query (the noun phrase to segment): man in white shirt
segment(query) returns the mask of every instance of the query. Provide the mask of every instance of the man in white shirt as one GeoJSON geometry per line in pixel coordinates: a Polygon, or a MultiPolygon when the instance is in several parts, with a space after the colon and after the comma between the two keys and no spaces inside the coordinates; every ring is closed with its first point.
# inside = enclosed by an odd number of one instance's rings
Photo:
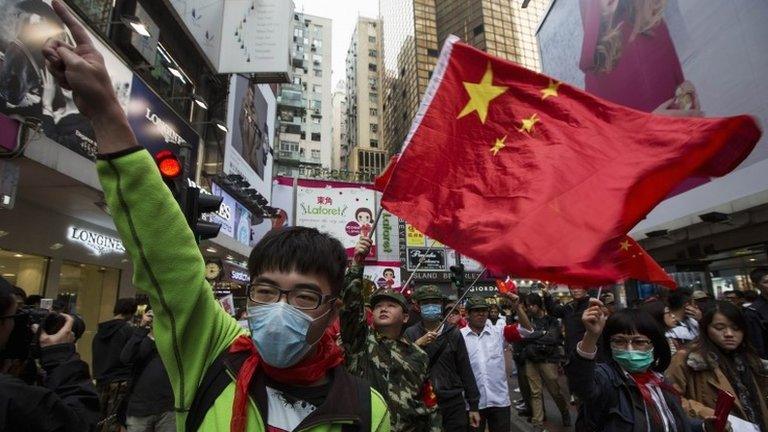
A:
{"type": "Polygon", "coordinates": [[[508,297],[517,309],[521,326],[514,324],[503,326],[496,326],[488,321],[489,305],[483,297],[473,297],[468,299],[466,306],[469,322],[467,327],[461,329],[467,348],[471,365],[480,393],[480,401],[479,406],[481,418],[480,426],[472,431],[485,431],[487,423],[490,432],[509,432],[511,425],[510,403],[503,348],[505,340],[509,342],[517,342],[532,333],[532,327],[523,309],[520,305],[518,296],[511,293],[503,294],[508,297]]]}

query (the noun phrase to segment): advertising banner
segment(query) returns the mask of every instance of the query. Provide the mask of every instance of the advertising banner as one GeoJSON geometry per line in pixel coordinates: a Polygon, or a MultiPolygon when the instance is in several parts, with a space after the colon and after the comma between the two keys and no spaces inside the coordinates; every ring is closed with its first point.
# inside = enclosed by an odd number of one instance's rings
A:
{"type": "Polygon", "coordinates": [[[208,219],[212,222],[221,224],[220,234],[227,236],[246,246],[251,246],[256,243],[252,239],[252,226],[251,228],[252,215],[248,209],[238,202],[218,185],[212,182],[211,185],[211,194],[222,197],[222,202],[218,212],[210,215],[208,219]]]}
{"type": "MultiPolygon", "coordinates": [[[[768,36],[768,3],[750,0],[719,1],[715,0],[656,0],[640,2],[627,0],[609,2],[598,0],[554,0],[538,31],[543,72],[610,101],[643,111],[668,115],[716,117],[749,114],[757,117],[763,125],[768,121],[768,88],[763,77],[768,66],[768,50],[765,46],[768,36]]],[[[720,179],[692,178],[641,223],[647,229],[701,212],[768,189],[768,177],[758,173],[768,171],[768,139],[766,133],[747,159],[732,173],[720,179]]]]}
{"type": "Polygon", "coordinates": [[[136,75],[133,81],[130,100],[127,111],[129,123],[139,143],[146,148],[152,155],[162,150],[170,150],[175,154],[179,154],[179,149],[183,147],[189,148],[187,165],[189,169],[188,173],[193,174],[197,161],[197,151],[199,140],[199,136],[196,132],[184,119],[179,116],[136,75]]]}
{"type": "Polygon", "coordinates": [[[378,288],[397,288],[402,286],[400,267],[399,261],[390,262],[380,261],[375,262],[366,263],[364,270],[364,277],[374,282],[378,288]]]}
{"type": "Polygon", "coordinates": [[[210,214],[211,222],[221,224],[220,233],[221,234],[234,238],[235,236],[235,224],[236,202],[233,197],[225,192],[215,183],[211,183],[211,194],[222,197],[222,202],[217,213],[210,214]]]}
{"type": "MultiPolygon", "coordinates": [[[[70,32],[63,25],[50,6],[50,0],[0,0],[0,10],[4,12],[0,18],[0,112],[15,117],[40,119],[44,135],[87,158],[95,160],[96,148],[95,137],[90,123],[78,110],[74,103],[71,91],[59,87],[46,67],[41,51],[42,46],[48,38],[54,38],[72,45],[74,41],[70,32]]],[[[119,102],[125,108],[128,103],[133,77],[131,70],[93,33],[87,30],[94,45],[103,57],[119,102]]]]}
{"type": "MultiPolygon", "coordinates": [[[[385,210],[382,210],[381,218],[377,227],[378,257],[380,261],[400,261],[399,253],[398,218],[385,210]]],[[[399,262],[396,266],[399,267],[399,262]]]]}
{"type": "Polygon", "coordinates": [[[272,163],[272,150],[274,142],[275,132],[276,98],[269,85],[262,84],[251,84],[249,80],[239,75],[233,75],[230,82],[230,89],[228,105],[228,124],[229,132],[226,138],[226,145],[224,161],[224,171],[228,174],[240,174],[256,189],[267,197],[271,179],[272,163]]]}
{"type": "MultiPolygon", "coordinates": [[[[353,256],[355,245],[361,235],[370,236],[376,209],[375,191],[362,186],[346,183],[320,181],[300,180],[297,191],[296,206],[296,225],[312,227],[330,234],[339,239],[346,249],[349,257],[353,256]]],[[[377,246],[375,244],[369,256],[373,260],[376,256],[377,246]]]]}
{"type": "Polygon", "coordinates": [[[254,73],[267,76],[281,75],[287,78],[289,67],[289,47],[293,2],[286,0],[252,0],[242,1],[186,0],[166,0],[177,14],[180,21],[190,33],[215,70],[220,73],[254,73]]]}

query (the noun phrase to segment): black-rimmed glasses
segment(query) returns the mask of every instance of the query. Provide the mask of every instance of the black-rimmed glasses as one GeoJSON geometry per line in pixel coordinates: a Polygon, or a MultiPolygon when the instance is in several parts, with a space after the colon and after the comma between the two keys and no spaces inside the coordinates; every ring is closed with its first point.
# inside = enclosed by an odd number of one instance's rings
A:
{"type": "Polygon", "coordinates": [[[290,290],[284,290],[275,285],[263,282],[257,282],[250,285],[248,296],[251,301],[258,304],[273,304],[279,302],[284,295],[287,299],[287,303],[301,310],[312,310],[316,309],[322,305],[336,299],[334,295],[324,295],[312,289],[306,288],[298,288],[290,290]]]}

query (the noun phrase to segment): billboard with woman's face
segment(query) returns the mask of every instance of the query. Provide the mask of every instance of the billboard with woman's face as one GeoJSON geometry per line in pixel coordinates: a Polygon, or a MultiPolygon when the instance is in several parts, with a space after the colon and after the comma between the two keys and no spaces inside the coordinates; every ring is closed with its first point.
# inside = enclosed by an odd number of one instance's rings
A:
{"type": "MultiPolygon", "coordinates": [[[[638,110],[666,115],[719,117],[746,113],[757,117],[764,126],[768,117],[768,84],[763,77],[768,69],[768,2],[749,0],[554,0],[538,31],[543,73],[580,87],[600,97],[638,110]]],[[[768,171],[768,142],[764,136],[753,152],[734,173],[721,179],[691,178],[641,224],[649,227],[736,199],[768,189],[768,176],[755,176],[755,170],[768,171]]]]}

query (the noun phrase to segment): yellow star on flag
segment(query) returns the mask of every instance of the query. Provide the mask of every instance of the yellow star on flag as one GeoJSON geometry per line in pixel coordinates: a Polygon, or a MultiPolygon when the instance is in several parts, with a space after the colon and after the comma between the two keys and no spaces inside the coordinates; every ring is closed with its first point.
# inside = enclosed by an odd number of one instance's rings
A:
{"type": "Polygon", "coordinates": [[[506,140],[507,136],[502,137],[504,138],[497,138],[495,143],[493,147],[489,150],[493,153],[494,156],[498,155],[496,154],[506,146],[504,142],[506,140]]]}
{"type": "Polygon", "coordinates": [[[540,121],[536,113],[535,113],[529,117],[522,120],[522,124],[518,131],[523,132],[532,133],[534,129],[535,124],[540,121]]]}
{"type": "Polygon", "coordinates": [[[457,119],[461,118],[471,113],[476,111],[483,125],[486,120],[488,112],[488,107],[490,102],[505,92],[509,88],[502,86],[493,86],[493,74],[490,62],[489,61],[485,74],[479,83],[463,82],[465,88],[470,97],[470,99],[458,116],[457,119]]]}
{"type": "Polygon", "coordinates": [[[625,240],[620,243],[620,248],[622,251],[626,251],[629,250],[630,246],[630,242],[627,240],[625,240]]]}
{"type": "Polygon", "coordinates": [[[549,86],[539,91],[542,93],[542,100],[546,99],[546,98],[551,96],[555,97],[558,96],[557,90],[561,83],[550,80],[549,86]]]}

